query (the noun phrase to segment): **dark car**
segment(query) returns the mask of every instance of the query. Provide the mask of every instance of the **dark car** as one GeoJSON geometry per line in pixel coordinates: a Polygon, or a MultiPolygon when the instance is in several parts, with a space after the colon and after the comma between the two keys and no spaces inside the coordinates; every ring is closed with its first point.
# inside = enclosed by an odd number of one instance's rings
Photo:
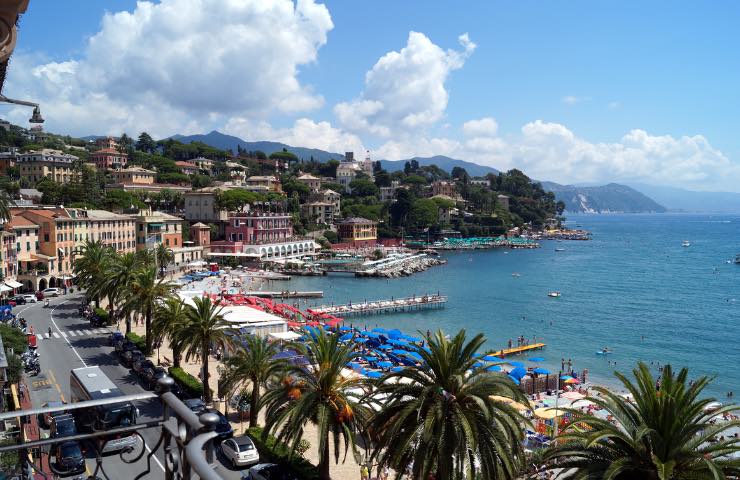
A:
{"type": "Polygon", "coordinates": [[[17,305],[24,305],[27,303],[26,298],[21,295],[17,295],[19,296],[12,297],[9,302],[13,302],[17,305]]]}
{"type": "Polygon", "coordinates": [[[289,469],[280,465],[269,463],[262,464],[259,464],[252,467],[248,470],[248,479],[253,480],[298,480],[298,477],[292,473],[289,469]]]}
{"type": "Polygon", "coordinates": [[[137,349],[136,345],[128,339],[124,338],[116,341],[114,345],[114,349],[119,355],[128,350],[133,350],[137,349]]]}
{"type": "MultiPolygon", "coordinates": [[[[151,366],[146,368],[141,372],[140,377],[142,381],[148,389],[153,389],[157,386],[157,382],[163,377],[167,376],[167,372],[164,368],[160,367],[155,367],[151,366]]],[[[179,389],[179,385],[175,382],[170,390],[173,394],[178,395],[179,389]]]]}
{"type": "Polygon", "coordinates": [[[217,440],[224,440],[233,437],[233,429],[229,421],[225,415],[216,409],[208,408],[201,413],[214,413],[219,417],[219,421],[217,425],[215,430],[218,435],[217,440]]]}
{"type": "Polygon", "coordinates": [[[79,443],[75,441],[67,441],[56,446],[54,454],[56,458],[56,468],[60,471],[66,474],[79,474],[85,471],[85,459],[82,453],[79,443]]]}
{"type": "Polygon", "coordinates": [[[125,350],[121,356],[121,363],[126,367],[131,368],[136,361],[141,358],[145,358],[144,354],[140,350],[136,349],[130,350],[125,350]]]}
{"type": "Polygon", "coordinates": [[[152,361],[144,357],[142,358],[137,358],[133,363],[132,368],[136,374],[141,375],[145,369],[150,368],[156,368],[152,361]]]}
{"type": "Polygon", "coordinates": [[[195,413],[198,414],[202,413],[206,408],[205,403],[199,398],[191,398],[182,401],[188,408],[195,413]]]}
{"type": "MultiPolygon", "coordinates": [[[[68,413],[65,411],[61,410],[56,412],[46,413],[40,415],[40,422],[42,426],[46,428],[50,428],[52,423],[56,417],[60,417],[68,413]]],[[[54,408],[63,407],[66,403],[59,401],[54,401],[46,403],[41,407],[46,408],[54,408]]]]}
{"type": "Polygon", "coordinates": [[[67,413],[62,415],[55,416],[51,422],[50,429],[50,433],[51,437],[63,437],[77,434],[77,430],[75,420],[73,415],[67,413]]]}

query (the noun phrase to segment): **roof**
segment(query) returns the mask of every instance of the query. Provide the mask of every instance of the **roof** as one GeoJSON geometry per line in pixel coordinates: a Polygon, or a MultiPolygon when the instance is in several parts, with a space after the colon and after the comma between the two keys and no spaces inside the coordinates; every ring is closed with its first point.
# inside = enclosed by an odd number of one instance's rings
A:
{"type": "Polygon", "coordinates": [[[34,208],[30,209],[12,209],[11,214],[18,215],[33,214],[51,219],[64,218],[70,218],[68,213],[62,208],[46,209],[37,209],[34,208]]]}
{"type": "Polygon", "coordinates": [[[304,174],[300,176],[299,175],[298,180],[319,180],[321,179],[310,174],[304,174]]]}
{"type": "Polygon", "coordinates": [[[189,162],[183,161],[177,161],[176,160],[175,165],[179,167],[198,168],[197,165],[194,164],[189,162]]]}
{"type": "Polygon", "coordinates": [[[323,194],[332,194],[336,195],[341,196],[339,193],[334,191],[330,189],[325,189],[320,192],[323,194]]]}
{"type": "Polygon", "coordinates": [[[22,197],[24,196],[35,197],[39,197],[39,198],[43,196],[43,193],[36,189],[30,188],[26,189],[19,189],[19,192],[22,197]]]}
{"type": "Polygon", "coordinates": [[[147,173],[156,174],[156,172],[152,170],[144,169],[146,168],[139,167],[133,166],[135,167],[130,167],[126,169],[123,169],[117,170],[113,173],[123,173],[128,172],[143,173],[147,173]]]}
{"type": "Polygon", "coordinates": [[[271,176],[251,176],[246,179],[248,181],[277,181],[279,180],[275,177],[271,176]]]}
{"type": "Polygon", "coordinates": [[[28,219],[19,215],[14,215],[10,221],[4,224],[6,228],[39,228],[39,225],[28,219]]]}
{"type": "Polygon", "coordinates": [[[90,219],[119,219],[123,220],[126,219],[130,220],[131,218],[130,216],[118,214],[109,211],[103,210],[87,210],[87,217],[90,219]]]}
{"type": "Polygon", "coordinates": [[[194,224],[190,227],[197,228],[206,228],[210,229],[210,227],[209,226],[204,224],[200,222],[198,222],[194,224]]]}
{"type": "Polygon", "coordinates": [[[121,152],[115,149],[111,148],[105,148],[101,149],[91,153],[90,155],[104,154],[111,155],[118,155],[127,156],[126,152],[121,152]]]}
{"type": "Polygon", "coordinates": [[[351,217],[349,218],[345,219],[339,224],[378,224],[375,221],[360,217],[351,217]]]}

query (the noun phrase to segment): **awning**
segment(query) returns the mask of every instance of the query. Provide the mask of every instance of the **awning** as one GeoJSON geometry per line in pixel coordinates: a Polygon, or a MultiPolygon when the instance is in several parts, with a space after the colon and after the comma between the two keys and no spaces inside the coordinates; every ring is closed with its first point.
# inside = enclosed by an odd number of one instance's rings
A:
{"type": "Polygon", "coordinates": [[[4,283],[8,286],[12,288],[19,288],[23,287],[23,284],[13,280],[6,280],[4,283]]]}
{"type": "Polygon", "coordinates": [[[208,263],[202,260],[195,260],[197,261],[193,261],[187,264],[187,266],[193,267],[204,266],[208,263]]]}
{"type": "Polygon", "coordinates": [[[0,285],[0,292],[11,292],[13,289],[5,285],[0,285]]]}
{"type": "Polygon", "coordinates": [[[295,332],[288,331],[284,332],[275,332],[269,333],[269,337],[274,339],[288,341],[292,341],[301,338],[301,335],[295,332]]]}

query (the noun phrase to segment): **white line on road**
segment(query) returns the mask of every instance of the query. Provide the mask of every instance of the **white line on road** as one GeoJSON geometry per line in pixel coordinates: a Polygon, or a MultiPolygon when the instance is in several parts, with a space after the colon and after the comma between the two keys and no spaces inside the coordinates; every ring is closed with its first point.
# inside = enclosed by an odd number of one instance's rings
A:
{"type": "Polygon", "coordinates": [[[60,335],[56,332],[54,332],[52,333],[54,338],[60,338],[60,335]]]}
{"type": "Polygon", "coordinates": [[[56,309],[59,306],[65,303],[70,300],[65,300],[58,304],[53,307],[50,313],[50,320],[58,332],[63,336],[65,340],[72,349],[75,354],[83,365],[84,367],[88,367],[86,363],[82,358],[77,351],[72,345],[69,340],[64,333],[60,329],[54,319],[53,314],[56,309]]]}
{"type": "Polygon", "coordinates": [[[36,338],[39,340],[43,340],[44,339],[43,335],[39,334],[36,334],[36,338]]]}
{"type": "Polygon", "coordinates": [[[89,330],[82,330],[83,334],[86,335],[90,335],[93,333],[89,330]]]}
{"type": "Polygon", "coordinates": [[[66,331],[66,335],[65,336],[73,337],[76,336],[75,332],[73,331],[66,331]]]}

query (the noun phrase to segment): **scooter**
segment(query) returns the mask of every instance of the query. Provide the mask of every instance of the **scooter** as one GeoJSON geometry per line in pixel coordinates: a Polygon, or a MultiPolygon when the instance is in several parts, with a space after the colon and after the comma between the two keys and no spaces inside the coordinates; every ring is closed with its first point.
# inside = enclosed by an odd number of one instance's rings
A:
{"type": "Polygon", "coordinates": [[[45,299],[43,307],[46,308],[50,307],[49,306],[49,300],[47,299],[45,299]]]}

